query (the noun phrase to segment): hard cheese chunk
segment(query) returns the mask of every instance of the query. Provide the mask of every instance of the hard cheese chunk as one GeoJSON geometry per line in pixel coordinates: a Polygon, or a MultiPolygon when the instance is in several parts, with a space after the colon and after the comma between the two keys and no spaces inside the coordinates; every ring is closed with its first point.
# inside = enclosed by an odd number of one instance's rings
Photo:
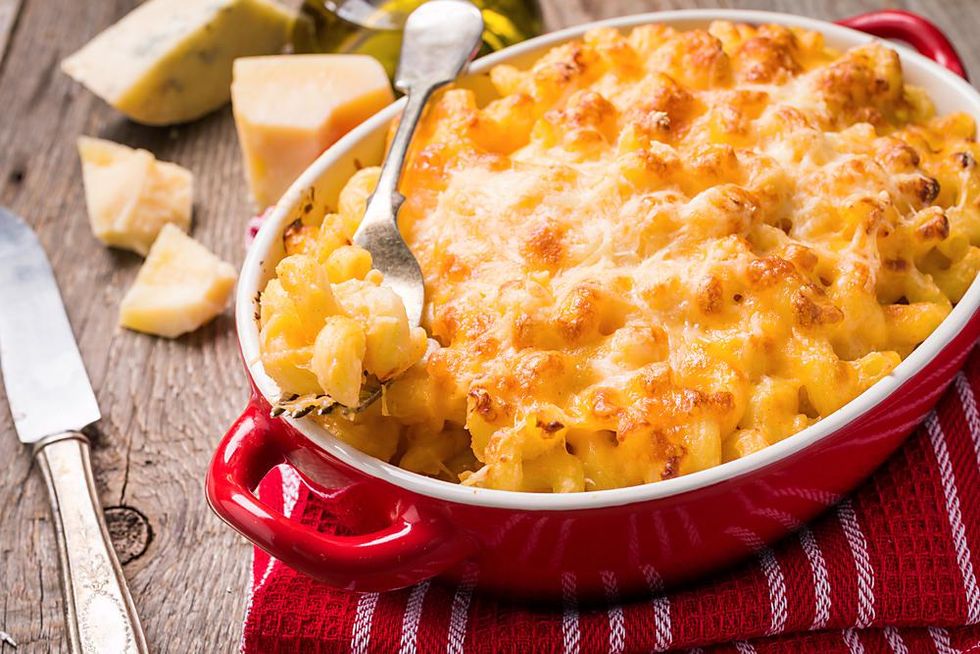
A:
{"type": "Polygon", "coordinates": [[[173,224],[186,231],[190,225],[192,209],[193,177],[189,171],[173,163],[157,161],[152,154],[144,150],[136,150],[109,141],[82,136],[77,143],[82,166],[87,208],[93,231],[98,238],[109,245],[129,249],[145,256],[165,224],[173,224]]]}
{"type": "Polygon", "coordinates": [[[235,268],[219,259],[202,245],[172,225],[166,225],[151,250],[133,285],[122,301],[119,324],[130,329],[172,338],[196,329],[222,312],[233,289],[236,277],[235,268]]]}
{"type": "Polygon", "coordinates": [[[232,104],[253,198],[261,208],[275,203],[293,182],[323,151],[356,125],[392,101],[393,97],[387,76],[382,66],[371,57],[360,55],[292,55],[242,58],[235,62],[232,89],[232,104]]]}
{"type": "Polygon", "coordinates": [[[100,34],[80,50],[62,62],[62,70],[87,87],[132,120],[149,125],[173,124],[193,120],[228,102],[233,62],[237,57],[278,53],[287,41],[294,17],[289,11],[270,0],[149,0],[100,34]]]}

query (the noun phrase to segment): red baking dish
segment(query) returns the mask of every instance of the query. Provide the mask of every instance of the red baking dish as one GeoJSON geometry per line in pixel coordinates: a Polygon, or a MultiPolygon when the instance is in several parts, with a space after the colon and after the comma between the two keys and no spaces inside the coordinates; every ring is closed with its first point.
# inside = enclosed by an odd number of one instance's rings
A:
{"type": "MultiPolygon", "coordinates": [[[[281,232],[305,209],[323,212],[359,163],[381,160],[385,129],[401,109],[398,102],[370,119],[321,156],[288,191],[260,230],[244,264],[237,293],[237,322],[241,348],[254,393],[248,406],[219,445],[207,477],[207,497],[218,515],[252,542],[290,566],[336,586],[363,592],[400,588],[430,577],[460,578],[464,570],[478,575],[480,588],[517,597],[553,598],[572,594],[581,599],[642,593],[683,581],[732,563],[792,530],[836,502],[884,461],[931,409],[980,335],[980,282],[976,282],[942,325],[886,378],[835,413],[803,431],[748,457],[686,476],[636,487],[569,494],[533,494],[463,487],[414,474],[358,452],[307,419],[270,419],[268,398],[280,395],[277,385],[262,371],[254,302],[282,254],[281,232]],[[292,466],[313,490],[332,499],[350,535],[327,535],[276,512],[254,495],[261,478],[280,463],[292,466]]],[[[907,79],[930,93],[941,113],[961,109],[980,119],[980,96],[963,78],[965,72],[952,46],[930,22],[907,12],[887,11],[863,15],[836,24],[784,14],[745,11],[699,10],[645,14],[590,24],[543,36],[478,61],[462,83],[487,98],[486,70],[499,63],[525,64],[544,50],[600,25],[626,28],[655,21],[681,28],[703,27],[713,20],[790,25],[820,31],[830,45],[843,48],[866,42],[869,34],[906,41],[922,53],[898,45],[907,79]]]]}

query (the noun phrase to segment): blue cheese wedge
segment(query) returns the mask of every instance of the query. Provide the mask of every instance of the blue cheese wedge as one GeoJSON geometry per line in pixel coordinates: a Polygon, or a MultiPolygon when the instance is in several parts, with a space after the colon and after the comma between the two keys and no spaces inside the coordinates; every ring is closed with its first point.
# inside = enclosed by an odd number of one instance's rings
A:
{"type": "Polygon", "coordinates": [[[194,120],[229,102],[233,60],[239,57],[278,53],[287,42],[292,27],[293,13],[271,0],[149,0],[97,36],[80,50],[62,62],[62,70],[135,122],[153,125],[169,125],[194,120]]]}
{"type": "Polygon", "coordinates": [[[120,324],[124,327],[141,332],[174,338],[196,329],[221,313],[227,304],[236,280],[236,271],[231,265],[221,260],[204,246],[174,226],[168,224],[163,229],[151,249],[134,283],[123,299],[120,310],[120,324]]]}
{"type": "Polygon", "coordinates": [[[87,209],[93,233],[107,245],[131,250],[145,256],[165,224],[172,224],[185,231],[190,227],[193,199],[193,177],[190,171],[176,164],[158,161],[149,151],[131,148],[110,141],[83,136],[76,142],[81,161],[87,209]]]}

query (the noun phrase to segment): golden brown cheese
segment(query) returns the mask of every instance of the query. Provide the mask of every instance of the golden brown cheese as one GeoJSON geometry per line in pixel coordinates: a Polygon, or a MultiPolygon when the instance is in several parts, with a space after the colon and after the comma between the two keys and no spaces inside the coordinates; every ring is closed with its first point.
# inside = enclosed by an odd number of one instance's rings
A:
{"type": "MultiPolygon", "coordinates": [[[[681,32],[656,24],[624,33],[602,28],[547,52],[529,71],[501,65],[490,73],[501,98],[481,108],[467,90],[447,90],[432,104],[419,130],[402,183],[401,229],[426,274],[425,328],[441,345],[390,383],[382,405],[352,419],[322,418],[342,439],[410,470],[476,486],[525,491],[579,491],[627,486],[674,477],[750,454],[805,428],[841,407],[888,373],[940,323],[968,288],[980,267],[979,181],[973,119],[961,114],[938,118],[923,91],[904,85],[898,54],[882,44],[867,44],[840,54],[826,47],[820,34],[773,25],[755,27],[716,21],[709,29],[681,32]]],[[[312,341],[325,323],[304,313],[302,293],[280,308],[263,295],[263,358],[266,368],[287,392],[321,392],[311,368],[312,341]],[[288,314],[293,322],[285,332],[275,327],[288,314]]],[[[286,234],[288,253],[305,253],[328,267],[333,252],[347,244],[377,171],[365,170],[350,181],[337,213],[286,234]]]]}

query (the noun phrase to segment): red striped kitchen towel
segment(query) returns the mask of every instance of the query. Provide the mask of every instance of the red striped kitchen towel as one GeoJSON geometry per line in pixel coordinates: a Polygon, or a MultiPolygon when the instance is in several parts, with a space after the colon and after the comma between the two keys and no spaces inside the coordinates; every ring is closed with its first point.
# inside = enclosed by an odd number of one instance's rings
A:
{"type": "MultiPolygon", "coordinates": [[[[247,654],[334,652],[423,653],[634,652],[665,651],[759,653],[980,653],[980,415],[976,406],[980,388],[980,350],[974,352],[932,415],[900,451],[861,488],[820,519],[737,568],[691,587],[643,601],[592,609],[530,607],[472,594],[466,583],[453,587],[427,582],[400,592],[358,595],[336,590],[302,576],[256,550],[241,651],[247,654]]],[[[294,473],[276,471],[261,488],[262,497],[298,518],[318,525],[329,519],[329,507],[307,493],[294,473]]]]}

